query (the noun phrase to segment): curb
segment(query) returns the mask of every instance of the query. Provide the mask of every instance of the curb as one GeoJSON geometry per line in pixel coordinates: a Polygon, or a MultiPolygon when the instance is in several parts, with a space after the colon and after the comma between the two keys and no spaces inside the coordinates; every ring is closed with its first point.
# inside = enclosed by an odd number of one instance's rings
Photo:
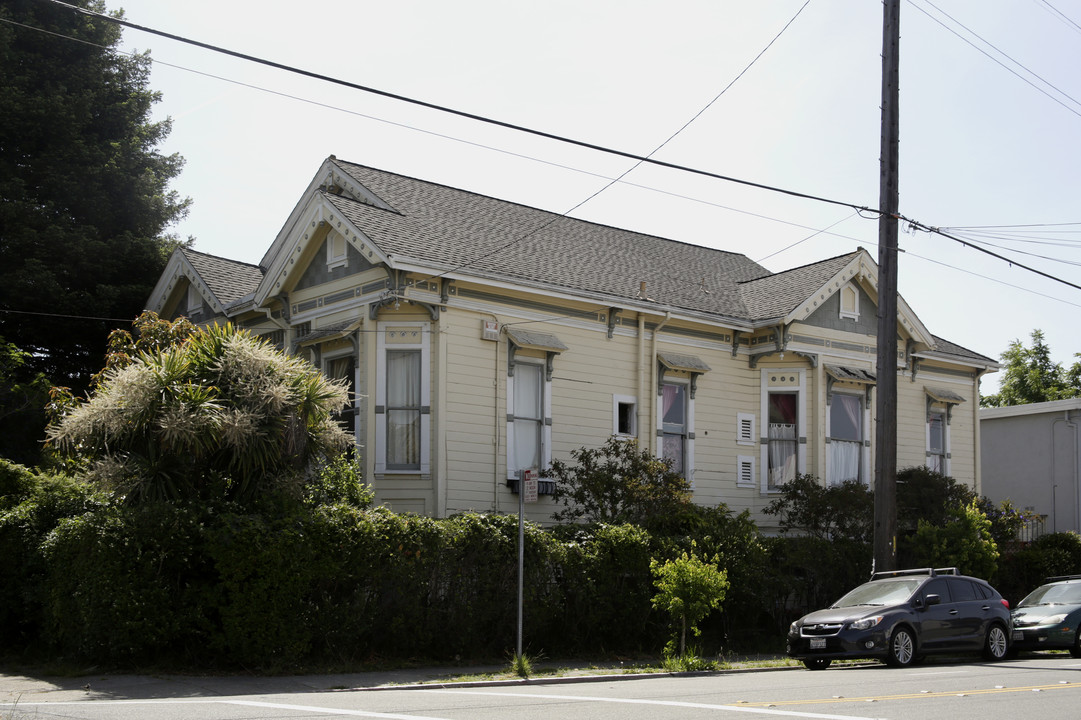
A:
{"type": "Polygon", "coordinates": [[[438,689],[465,689],[485,687],[513,687],[624,681],[660,678],[717,676],[755,672],[768,672],[794,670],[801,670],[803,666],[779,666],[775,667],[757,667],[735,668],[713,671],[662,672],[605,674],[583,674],[554,677],[499,679],[455,682],[451,681],[443,682],[436,681],[419,683],[396,684],[340,689],[333,692],[381,691],[438,689]]]}

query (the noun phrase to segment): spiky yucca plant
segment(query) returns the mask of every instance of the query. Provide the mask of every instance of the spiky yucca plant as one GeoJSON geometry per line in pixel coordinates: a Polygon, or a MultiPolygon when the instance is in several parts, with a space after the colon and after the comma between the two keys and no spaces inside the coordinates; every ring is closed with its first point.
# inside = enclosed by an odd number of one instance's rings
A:
{"type": "Polygon", "coordinates": [[[284,480],[295,478],[314,460],[330,457],[348,448],[352,439],[335,423],[332,415],[350,402],[345,385],[330,381],[305,360],[284,354],[265,341],[227,325],[198,330],[178,344],[159,351],[140,354],[130,365],[109,369],[89,399],[71,409],[47,430],[49,440],[58,450],[86,463],[90,476],[123,494],[129,501],[214,496],[243,501],[284,480]]]}

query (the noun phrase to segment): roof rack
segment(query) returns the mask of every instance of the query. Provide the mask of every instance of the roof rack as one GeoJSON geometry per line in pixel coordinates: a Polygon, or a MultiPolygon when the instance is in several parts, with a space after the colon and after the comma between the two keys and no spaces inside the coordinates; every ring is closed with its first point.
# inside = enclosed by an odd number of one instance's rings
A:
{"type": "Polygon", "coordinates": [[[942,568],[918,568],[876,572],[872,574],[872,580],[905,576],[917,576],[924,575],[928,576],[947,575],[960,575],[959,570],[955,567],[944,567],[942,568]]]}
{"type": "Polygon", "coordinates": [[[1049,577],[1045,578],[1045,583],[1074,580],[1081,580],[1081,575],[1074,574],[1076,575],[1069,575],[1049,577]]]}

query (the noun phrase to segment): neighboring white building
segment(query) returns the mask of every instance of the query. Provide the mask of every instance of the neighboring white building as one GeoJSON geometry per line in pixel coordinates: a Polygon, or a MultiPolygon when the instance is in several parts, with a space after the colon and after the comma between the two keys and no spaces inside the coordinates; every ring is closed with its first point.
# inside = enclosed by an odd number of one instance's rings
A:
{"type": "Polygon", "coordinates": [[[996,503],[1009,499],[1016,508],[1031,510],[1044,517],[1044,531],[1049,532],[1081,531],[1081,398],[997,408],[981,408],[979,412],[982,466],[982,494],[996,503]]]}

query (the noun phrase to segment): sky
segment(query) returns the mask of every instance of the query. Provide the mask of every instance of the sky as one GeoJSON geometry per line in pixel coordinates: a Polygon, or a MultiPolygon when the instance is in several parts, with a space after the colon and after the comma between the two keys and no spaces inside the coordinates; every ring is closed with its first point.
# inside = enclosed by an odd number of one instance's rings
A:
{"type": "MultiPolygon", "coordinates": [[[[815,196],[831,203],[656,166],[534,136],[234,58],[134,29],[124,30],[123,49],[149,52],[155,61],[149,86],[162,93],[154,118],[172,118],[172,132],[159,149],[187,159],[172,188],[193,200],[190,214],[170,231],[194,239],[195,250],[251,263],[259,262],[326,156],[338,158],[604,224],[744,254],[776,272],[865,248],[877,259],[878,217],[849,207],[879,207],[883,7],[873,0],[548,0],[537,2],[498,0],[314,0],[305,4],[275,0],[106,0],[132,23],[416,100],[774,188],[815,196]]],[[[1081,277],[1081,0],[903,0],[900,27],[900,215],[984,244],[980,246],[1078,286],[1081,277]]],[[[1055,360],[1069,366],[1081,348],[1077,333],[1081,290],[905,224],[899,236],[898,288],[929,331],[993,359],[1040,328],[1055,360]]],[[[984,379],[984,393],[997,390],[999,372],[984,379]]]]}

